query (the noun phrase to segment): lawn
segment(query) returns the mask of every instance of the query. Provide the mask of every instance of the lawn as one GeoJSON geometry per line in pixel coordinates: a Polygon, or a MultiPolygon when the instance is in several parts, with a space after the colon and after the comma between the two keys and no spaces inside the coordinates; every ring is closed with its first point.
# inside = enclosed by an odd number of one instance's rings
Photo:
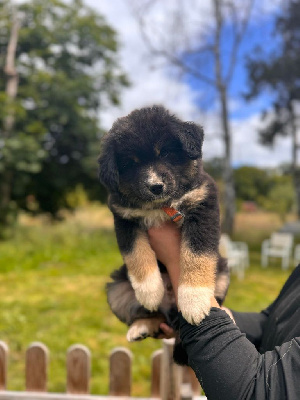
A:
{"type": "MultiPolygon", "coordinates": [[[[127,346],[133,353],[133,396],[145,396],[149,394],[150,359],[152,352],[162,346],[158,340],[149,339],[141,343],[129,344],[126,340],[126,327],[117,320],[110,312],[106,302],[105,287],[110,272],[122,263],[114,235],[111,216],[105,207],[92,205],[68,216],[63,222],[52,223],[45,218],[33,218],[23,215],[14,238],[0,243],[0,339],[6,342],[10,349],[8,390],[24,390],[24,354],[29,344],[34,341],[40,341],[47,345],[50,351],[49,391],[61,392],[65,391],[65,360],[67,348],[76,343],[82,343],[92,351],[92,374],[91,393],[104,394],[108,393],[108,355],[115,346],[127,346]]],[[[283,272],[278,262],[266,269],[260,269],[260,241],[281,225],[279,220],[275,215],[258,213],[253,215],[239,214],[237,218],[235,238],[249,242],[250,248],[251,265],[243,282],[233,276],[226,303],[227,306],[240,310],[258,311],[268,305],[275,297],[291,270],[283,272]]]]}

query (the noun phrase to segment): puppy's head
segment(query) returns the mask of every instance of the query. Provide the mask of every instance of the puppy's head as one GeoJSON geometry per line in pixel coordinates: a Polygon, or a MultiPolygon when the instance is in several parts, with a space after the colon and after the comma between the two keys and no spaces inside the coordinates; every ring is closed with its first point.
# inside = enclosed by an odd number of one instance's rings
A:
{"type": "Polygon", "coordinates": [[[183,122],[159,105],[134,111],[127,116],[117,120],[103,140],[101,154],[99,159],[100,169],[100,181],[111,191],[117,191],[132,201],[140,203],[156,202],[162,203],[175,196],[182,188],[187,187],[195,172],[195,160],[201,158],[202,154],[203,132],[202,128],[190,122],[183,122]]]}

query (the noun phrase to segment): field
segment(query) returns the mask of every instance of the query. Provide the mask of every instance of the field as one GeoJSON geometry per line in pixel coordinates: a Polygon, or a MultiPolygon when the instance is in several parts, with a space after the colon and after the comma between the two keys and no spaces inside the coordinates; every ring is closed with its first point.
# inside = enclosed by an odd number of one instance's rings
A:
{"type": "MultiPolygon", "coordinates": [[[[125,337],[126,329],[111,313],[106,303],[105,286],[110,272],[122,263],[114,235],[111,216],[104,206],[92,205],[67,216],[63,222],[53,223],[45,217],[31,218],[22,214],[16,236],[12,239],[0,243],[0,339],[9,344],[10,354],[8,390],[24,390],[24,354],[29,344],[34,341],[40,341],[46,344],[50,350],[49,391],[61,392],[65,391],[65,357],[67,348],[76,342],[88,346],[92,353],[92,393],[104,394],[108,393],[108,355],[115,346],[127,346],[133,353],[133,396],[145,396],[149,394],[150,358],[152,352],[161,347],[160,340],[149,339],[141,343],[128,344],[125,337]]],[[[268,305],[275,297],[291,270],[283,272],[278,261],[265,270],[260,267],[260,245],[262,240],[282,224],[276,215],[263,213],[239,214],[236,223],[235,238],[249,243],[251,264],[242,282],[233,275],[226,303],[228,307],[244,311],[258,311],[268,305]]]]}

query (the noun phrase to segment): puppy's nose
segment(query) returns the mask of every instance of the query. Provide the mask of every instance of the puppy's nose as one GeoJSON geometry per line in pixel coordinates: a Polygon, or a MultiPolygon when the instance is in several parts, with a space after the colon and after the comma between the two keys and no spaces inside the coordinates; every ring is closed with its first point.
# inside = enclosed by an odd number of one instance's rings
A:
{"type": "Polygon", "coordinates": [[[153,184],[149,186],[150,191],[155,195],[159,195],[163,192],[164,186],[163,184],[159,183],[155,184],[153,184]]]}

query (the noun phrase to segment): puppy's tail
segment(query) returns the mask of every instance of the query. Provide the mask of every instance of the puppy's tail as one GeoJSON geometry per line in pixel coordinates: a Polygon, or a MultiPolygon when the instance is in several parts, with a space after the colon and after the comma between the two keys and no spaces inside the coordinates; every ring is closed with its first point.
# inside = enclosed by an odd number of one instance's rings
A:
{"type": "Polygon", "coordinates": [[[215,297],[219,304],[220,306],[224,302],[228,289],[230,281],[230,277],[227,259],[222,257],[219,257],[217,267],[216,283],[215,290],[215,297]]]}

